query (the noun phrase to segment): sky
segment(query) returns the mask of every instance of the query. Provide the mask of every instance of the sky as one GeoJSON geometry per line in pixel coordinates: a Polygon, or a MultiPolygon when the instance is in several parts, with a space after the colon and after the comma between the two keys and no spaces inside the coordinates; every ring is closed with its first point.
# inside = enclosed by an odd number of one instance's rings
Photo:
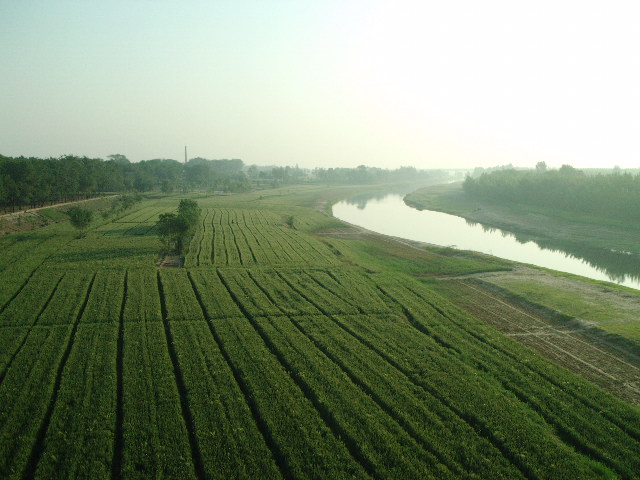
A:
{"type": "Polygon", "coordinates": [[[130,1],[0,0],[0,155],[52,157],[69,154],[103,158],[119,152],[134,161],[162,158],[183,159],[185,144],[190,157],[239,158],[249,165],[298,165],[303,168],[372,166],[388,168],[411,165],[420,168],[469,168],[509,164],[532,167],[541,160],[552,166],[638,168],[640,159],[640,1],[572,1],[288,0],[130,1]]]}

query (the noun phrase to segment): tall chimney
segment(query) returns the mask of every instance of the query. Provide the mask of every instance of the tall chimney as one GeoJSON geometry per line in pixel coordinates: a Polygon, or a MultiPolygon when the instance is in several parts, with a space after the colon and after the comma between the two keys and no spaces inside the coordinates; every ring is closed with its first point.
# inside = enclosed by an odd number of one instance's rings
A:
{"type": "Polygon", "coordinates": [[[184,149],[185,149],[184,152],[185,150],[184,157],[184,162],[186,165],[187,161],[187,146],[185,146],[184,149]]]}

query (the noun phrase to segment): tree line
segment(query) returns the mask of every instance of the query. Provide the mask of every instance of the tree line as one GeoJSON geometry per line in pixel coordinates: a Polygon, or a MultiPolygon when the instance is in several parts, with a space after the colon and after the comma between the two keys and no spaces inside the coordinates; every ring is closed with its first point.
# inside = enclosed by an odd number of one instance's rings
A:
{"type": "Polygon", "coordinates": [[[0,156],[0,209],[13,211],[24,208],[33,208],[46,205],[90,198],[105,192],[144,192],[158,190],[165,192],[204,189],[228,191],[243,191],[249,188],[249,182],[243,171],[244,167],[242,160],[208,160],[201,158],[190,159],[186,164],[171,159],[156,159],[132,163],[122,154],[109,155],[108,160],[68,155],[57,158],[13,157],[0,156]]]}
{"type": "Polygon", "coordinates": [[[419,170],[414,167],[401,167],[397,169],[391,170],[374,167],[368,167],[363,164],[355,168],[316,168],[313,172],[312,178],[315,183],[330,184],[366,184],[389,183],[405,181],[413,181],[427,179],[431,180],[439,178],[445,179],[449,179],[449,172],[442,170],[419,170]]]}
{"type": "Polygon", "coordinates": [[[556,171],[538,167],[535,171],[503,170],[483,174],[477,178],[467,177],[463,185],[466,194],[474,199],[505,205],[518,204],[548,209],[558,209],[573,213],[626,220],[640,220],[640,174],[621,173],[589,175],[568,165],[564,165],[556,171]]]}

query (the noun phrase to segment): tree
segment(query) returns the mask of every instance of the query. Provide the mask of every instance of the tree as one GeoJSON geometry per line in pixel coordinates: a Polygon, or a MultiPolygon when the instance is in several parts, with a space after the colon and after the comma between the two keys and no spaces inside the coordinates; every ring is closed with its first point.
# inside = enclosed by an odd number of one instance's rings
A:
{"type": "Polygon", "coordinates": [[[195,200],[186,199],[182,199],[179,204],[178,209],[178,216],[183,217],[187,223],[190,228],[194,228],[201,213],[201,209],[200,208],[195,200]]]}
{"type": "Polygon", "coordinates": [[[181,252],[183,245],[185,236],[189,230],[189,226],[185,218],[175,214],[176,213],[167,213],[165,214],[160,214],[158,222],[156,224],[157,232],[166,252],[179,253],[181,252]]]}
{"type": "Polygon", "coordinates": [[[69,218],[72,225],[78,230],[80,238],[84,237],[93,217],[93,211],[76,206],[67,209],[65,213],[69,218]]]}
{"type": "Polygon", "coordinates": [[[120,165],[125,164],[129,164],[130,162],[128,158],[124,155],[120,154],[110,154],[112,155],[108,155],[108,158],[115,163],[120,165]]]}
{"type": "Polygon", "coordinates": [[[546,162],[542,161],[540,162],[538,162],[535,167],[537,172],[542,173],[546,172],[547,171],[547,167],[546,162]]]}
{"type": "Polygon", "coordinates": [[[200,216],[201,210],[196,201],[192,200],[184,199],[180,201],[177,213],[173,213],[161,214],[156,225],[158,235],[164,247],[165,252],[171,252],[177,254],[182,253],[187,239],[194,230],[200,216]]]}

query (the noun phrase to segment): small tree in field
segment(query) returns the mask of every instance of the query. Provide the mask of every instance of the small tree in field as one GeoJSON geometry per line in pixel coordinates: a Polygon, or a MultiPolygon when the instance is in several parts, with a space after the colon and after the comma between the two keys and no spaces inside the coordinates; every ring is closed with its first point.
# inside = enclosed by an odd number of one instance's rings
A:
{"type": "Polygon", "coordinates": [[[167,213],[165,214],[160,214],[159,219],[156,225],[158,235],[163,245],[165,253],[181,253],[184,238],[189,229],[189,227],[185,219],[182,217],[173,213],[167,213]]]}
{"type": "Polygon", "coordinates": [[[201,209],[198,205],[196,201],[188,199],[182,199],[179,204],[178,209],[178,216],[183,217],[186,221],[190,229],[195,228],[199,217],[201,213],[201,209]]]}
{"type": "Polygon", "coordinates": [[[156,224],[157,233],[164,248],[164,253],[170,253],[181,254],[185,246],[196,227],[201,210],[195,201],[186,199],[180,201],[177,213],[172,213],[160,214],[159,219],[156,224]]]}
{"type": "Polygon", "coordinates": [[[78,230],[80,238],[84,237],[93,217],[93,211],[79,207],[80,206],[75,206],[68,209],[65,213],[69,218],[72,225],[78,230]]]}

